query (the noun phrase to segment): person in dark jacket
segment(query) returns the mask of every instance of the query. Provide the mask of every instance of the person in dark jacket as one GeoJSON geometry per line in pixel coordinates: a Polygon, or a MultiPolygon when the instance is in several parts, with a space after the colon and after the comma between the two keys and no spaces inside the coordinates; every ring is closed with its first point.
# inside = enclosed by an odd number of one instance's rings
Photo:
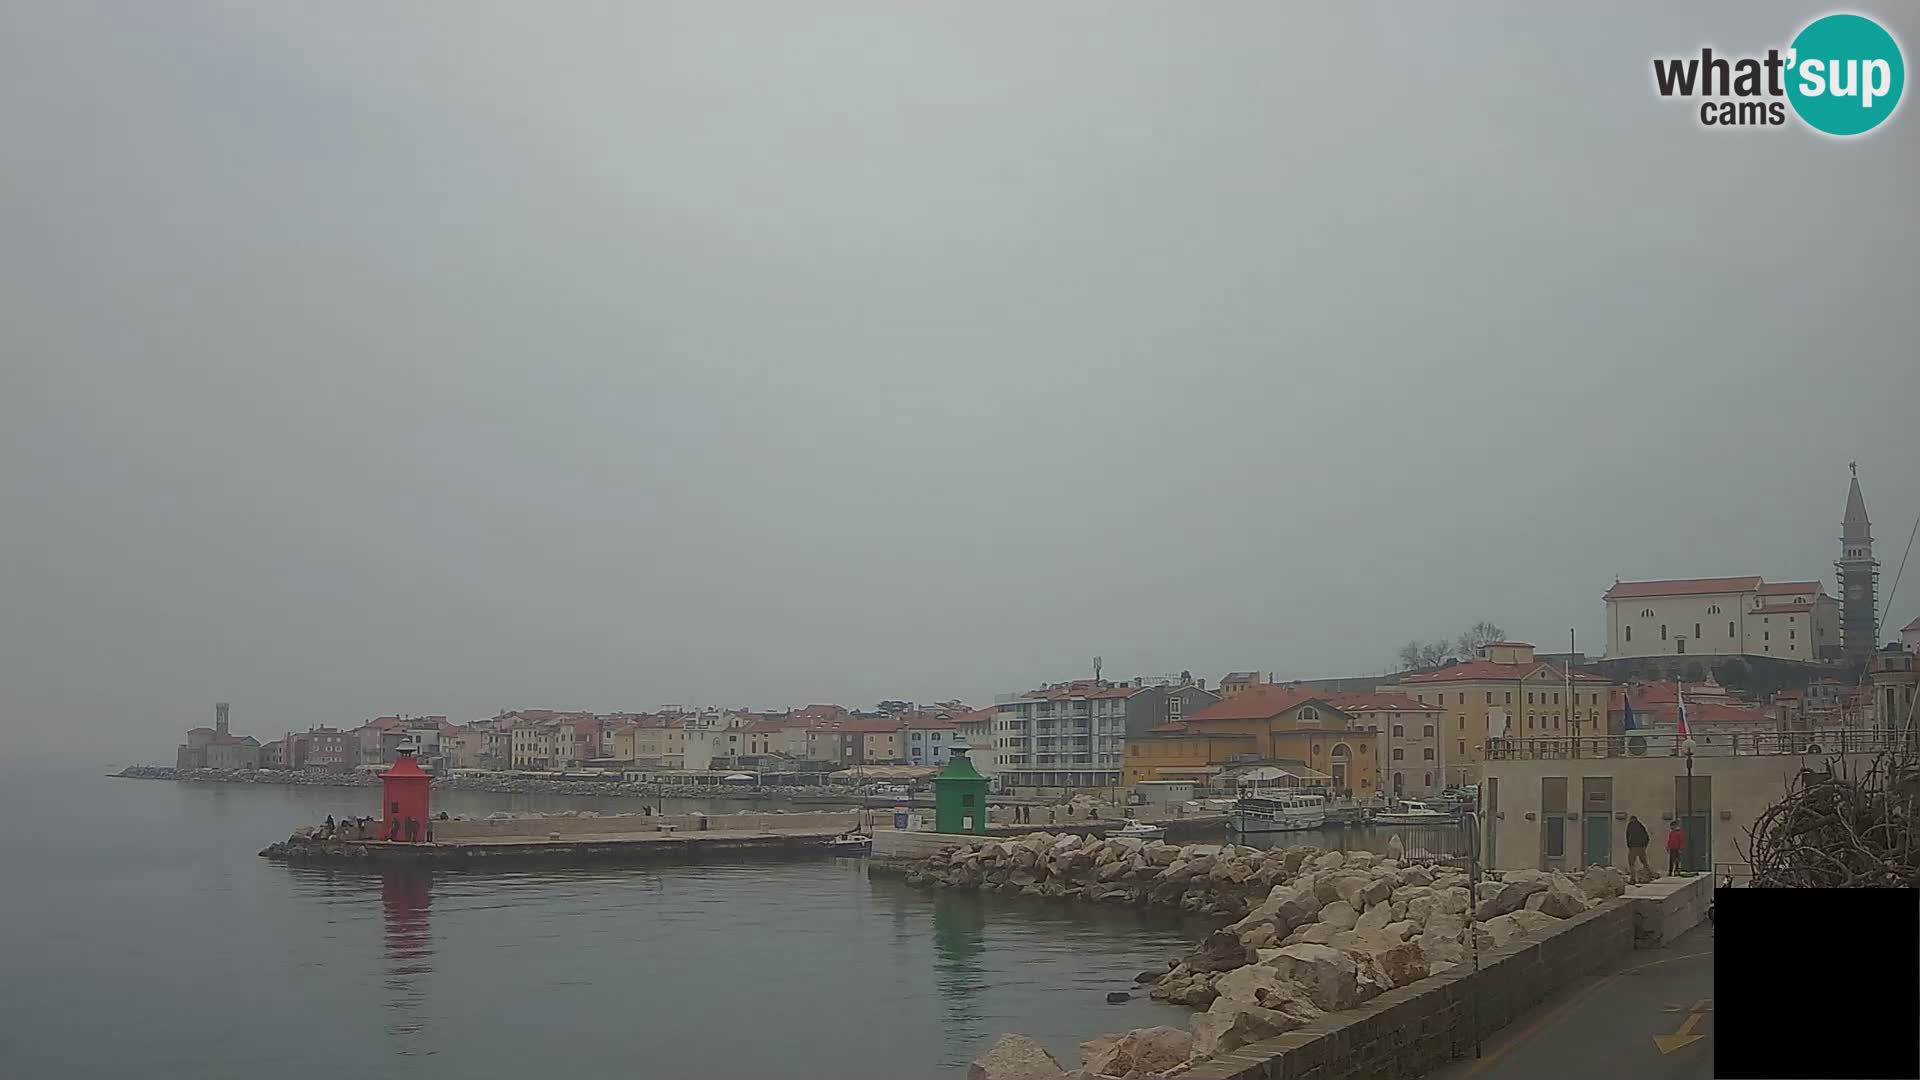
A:
{"type": "Polygon", "coordinates": [[[1650,841],[1649,835],[1644,825],[1636,816],[1629,815],[1626,831],[1626,843],[1629,855],[1629,874],[1630,876],[1636,863],[1647,870],[1650,877],[1653,873],[1647,858],[1647,851],[1650,841]]]}

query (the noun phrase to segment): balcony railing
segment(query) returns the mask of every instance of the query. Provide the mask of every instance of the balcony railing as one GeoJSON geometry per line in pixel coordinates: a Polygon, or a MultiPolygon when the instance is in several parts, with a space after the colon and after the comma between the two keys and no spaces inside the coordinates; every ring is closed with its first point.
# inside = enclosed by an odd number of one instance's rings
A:
{"type": "MultiPolygon", "coordinates": [[[[1784,732],[1717,733],[1693,736],[1695,758],[1758,755],[1795,755],[1817,757],[1845,754],[1875,753],[1894,749],[1897,739],[1885,731],[1860,728],[1784,732]]],[[[1489,738],[1486,747],[1487,761],[1571,758],[1663,758],[1684,756],[1683,738],[1670,731],[1592,737],[1489,738]]]]}

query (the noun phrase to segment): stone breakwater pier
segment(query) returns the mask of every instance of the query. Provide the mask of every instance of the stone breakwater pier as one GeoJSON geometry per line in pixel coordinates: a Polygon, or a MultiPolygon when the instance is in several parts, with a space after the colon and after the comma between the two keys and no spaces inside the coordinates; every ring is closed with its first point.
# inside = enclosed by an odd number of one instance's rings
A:
{"type": "Polygon", "coordinates": [[[1419,1075],[1459,1056],[1554,989],[1635,947],[1655,947],[1700,921],[1712,883],[1703,877],[1632,886],[1618,870],[1596,866],[1576,876],[1532,870],[1504,872],[1472,885],[1462,866],[1304,847],[1268,851],[1213,844],[1181,845],[1123,837],[1091,838],[1040,833],[1021,837],[959,840],[936,851],[894,858],[892,868],[924,887],[1007,893],[1089,903],[1163,906],[1233,919],[1166,967],[1133,976],[1154,998],[1196,1009],[1188,1027],[1163,1026],[1097,1036],[1082,1044],[1079,1068],[1070,1071],[1033,1039],[1006,1034],[973,1064],[970,1080],[1182,1076],[1205,1080],[1293,1077],[1316,1080],[1419,1075]]]}
{"type": "Polygon", "coordinates": [[[264,858],[290,863],[315,865],[410,866],[476,869],[533,863],[555,866],[761,856],[818,856],[828,853],[827,842],[850,831],[871,825],[880,815],[858,812],[829,813],[656,816],[566,816],[473,820],[435,820],[431,842],[407,843],[361,837],[350,824],[330,832],[318,827],[304,827],[258,853],[264,858]]]}

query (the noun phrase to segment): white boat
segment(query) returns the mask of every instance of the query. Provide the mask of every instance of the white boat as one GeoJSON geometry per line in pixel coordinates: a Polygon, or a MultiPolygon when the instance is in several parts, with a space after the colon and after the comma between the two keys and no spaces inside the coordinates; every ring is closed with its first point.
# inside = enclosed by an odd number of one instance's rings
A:
{"type": "Polygon", "coordinates": [[[1233,832],[1245,834],[1288,832],[1319,828],[1326,822],[1326,798],[1319,795],[1292,794],[1286,795],[1243,797],[1235,803],[1230,815],[1230,824],[1233,832]]]}
{"type": "Polygon", "coordinates": [[[1457,820],[1455,815],[1433,808],[1422,802],[1406,801],[1397,809],[1376,811],[1371,819],[1374,824],[1400,825],[1417,824],[1451,824],[1457,820]]]}
{"type": "Polygon", "coordinates": [[[1109,834],[1109,836],[1130,837],[1142,839],[1157,839],[1165,837],[1166,831],[1163,827],[1136,821],[1132,821],[1120,829],[1109,834]]]}
{"type": "Polygon", "coordinates": [[[871,851],[872,837],[856,833],[848,833],[826,842],[827,849],[838,855],[863,855],[871,851]]]}

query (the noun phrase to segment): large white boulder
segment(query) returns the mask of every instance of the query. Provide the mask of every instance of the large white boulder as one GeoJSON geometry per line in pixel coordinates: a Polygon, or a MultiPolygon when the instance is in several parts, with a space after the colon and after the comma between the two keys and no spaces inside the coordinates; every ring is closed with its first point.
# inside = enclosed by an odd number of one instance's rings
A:
{"type": "Polygon", "coordinates": [[[1281,949],[1279,955],[1264,963],[1304,990],[1315,1006],[1323,1010],[1336,1011],[1350,1007],[1357,1002],[1356,967],[1354,960],[1339,949],[1324,945],[1298,943],[1281,949]]]}
{"type": "Polygon", "coordinates": [[[967,1072],[967,1080],[1054,1080],[1065,1077],[1066,1073],[1057,1060],[1041,1044],[1023,1035],[1008,1034],[1002,1036],[980,1057],[973,1062],[967,1072]]]}
{"type": "Polygon", "coordinates": [[[1106,1037],[1083,1044],[1083,1074],[1100,1077],[1142,1077],[1162,1074],[1183,1064],[1192,1054],[1195,1038],[1188,1030],[1160,1026],[1134,1030],[1116,1037],[1106,1037]]]}
{"type": "Polygon", "coordinates": [[[1318,922],[1332,926],[1336,930],[1352,929],[1359,916],[1355,909],[1345,901],[1338,901],[1320,908],[1318,922]]]}

